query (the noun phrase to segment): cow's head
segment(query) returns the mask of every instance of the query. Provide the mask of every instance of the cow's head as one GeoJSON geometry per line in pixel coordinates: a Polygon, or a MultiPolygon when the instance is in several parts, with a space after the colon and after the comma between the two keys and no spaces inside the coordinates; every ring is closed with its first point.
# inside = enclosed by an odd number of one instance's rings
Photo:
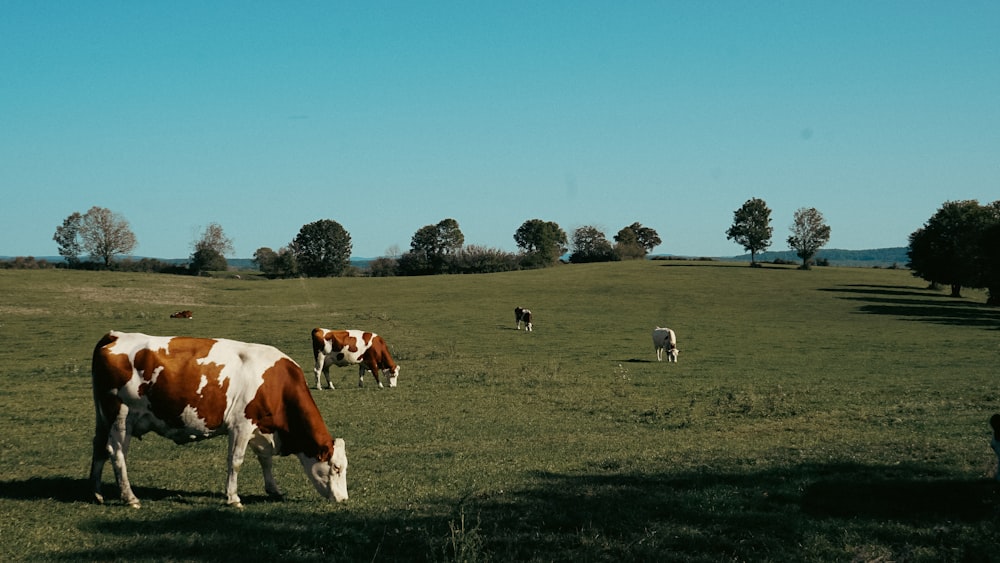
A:
{"type": "Polygon", "coordinates": [[[676,363],[678,361],[679,351],[680,350],[675,347],[668,350],[668,362],[672,362],[676,363]]]}
{"type": "Polygon", "coordinates": [[[397,386],[397,379],[400,369],[399,365],[397,365],[390,370],[386,370],[388,375],[389,383],[389,387],[393,388],[397,386]]]}
{"type": "Polygon", "coordinates": [[[325,461],[299,453],[300,460],[316,490],[325,498],[341,502],[348,499],[347,476],[348,462],[346,454],[345,442],[342,438],[338,438],[333,441],[334,449],[331,458],[325,461]]]}

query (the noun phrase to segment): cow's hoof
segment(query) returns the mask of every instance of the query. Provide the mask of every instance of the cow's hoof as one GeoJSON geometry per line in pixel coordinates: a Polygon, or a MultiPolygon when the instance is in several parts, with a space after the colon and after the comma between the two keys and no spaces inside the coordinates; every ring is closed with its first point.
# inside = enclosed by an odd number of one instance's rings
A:
{"type": "Polygon", "coordinates": [[[103,505],[104,503],[104,499],[102,495],[98,493],[94,493],[94,497],[93,500],[96,504],[103,505]]]}

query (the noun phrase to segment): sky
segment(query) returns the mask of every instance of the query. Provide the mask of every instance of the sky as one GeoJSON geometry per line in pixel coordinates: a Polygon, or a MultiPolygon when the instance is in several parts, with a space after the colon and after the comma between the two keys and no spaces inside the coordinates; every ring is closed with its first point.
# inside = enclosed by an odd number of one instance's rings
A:
{"type": "Polygon", "coordinates": [[[234,244],[233,258],[249,258],[259,247],[282,248],[308,223],[331,218],[349,231],[355,257],[374,257],[408,250],[415,231],[449,217],[457,220],[468,244],[516,252],[513,234],[528,219],[555,221],[570,236],[578,226],[597,226],[610,240],[622,228],[636,222],[656,230],[663,242],[652,253],[692,256],[735,256],[745,251],[724,235],[744,201],[761,197],[772,211],[772,250],[784,250],[795,210],[815,207],[832,229],[827,248],[859,250],[907,245],[907,238],[949,200],[1000,200],[1000,2],[989,1],[559,1],[349,2],[45,1],[0,0],[0,256],[57,256],[53,233],[67,216],[99,205],[127,219],[138,241],[135,256],[186,258],[208,224],[218,223],[234,244]]]}

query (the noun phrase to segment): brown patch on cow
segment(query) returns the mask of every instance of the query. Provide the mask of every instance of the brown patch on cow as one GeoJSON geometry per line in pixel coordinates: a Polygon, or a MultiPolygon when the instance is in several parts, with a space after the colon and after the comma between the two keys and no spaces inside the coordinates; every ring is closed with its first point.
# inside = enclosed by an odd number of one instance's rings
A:
{"type": "Polygon", "coordinates": [[[198,360],[207,357],[216,340],[185,337],[176,337],[170,340],[167,351],[143,349],[136,353],[133,366],[143,381],[139,390],[139,395],[145,395],[150,402],[150,408],[154,415],[172,427],[179,428],[186,427],[181,418],[186,407],[190,406],[196,411],[208,429],[215,430],[223,425],[226,405],[228,401],[226,394],[231,381],[219,377],[224,366],[213,363],[199,364],[198,360]],[[202,386],[203,376],[207,382],[202,386]]]}
{"type": "Polygon", "coordinates": [[[310,392],[301,368],[288,358],[282,358],[262,374],[263,381],[255,396],[247,405],[244,411],[245,415],[256,424],[261,433],[277,433],[281,446],[281,455],[287,455],[300,452],[323,461],[328,461],[333,456],[333,441],[310,392]]]}
{"type": "Polygon", "coordinates": [[[369,348],[364,355],[366,365],[373,373],[377,377],[378,373],[375,369],[386,369],[393,370],[397,367],[388,350],[388,347],[384,340],[381,336],[376,335],[369,348]]]}
{"type": "Polygon", "coordinates": [[[171,314],[170,317],[173,318],[184,318],[189,319],[193,318],[193,313],[189,310],[182,310],[184,311],[179,311],[171,314]]]}
{"type": "Polygon", "coordinates": [[[92,384],[95,398],[106,420],[113,420],[117,415],[121,406],[122,402],[116,395],[108,393],[110,390],[119,388],[127,383],[131,376],[131,365],[127,354],[116,354],[112,352],[113,345],[119,338],[108,332],[95,346],[92,359],[92,384]]]}

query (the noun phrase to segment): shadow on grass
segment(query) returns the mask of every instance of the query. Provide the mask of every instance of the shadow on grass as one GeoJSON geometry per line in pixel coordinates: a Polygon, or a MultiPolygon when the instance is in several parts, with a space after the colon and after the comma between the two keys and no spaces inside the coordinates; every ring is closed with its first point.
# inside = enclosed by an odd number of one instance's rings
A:
{"type": "MultiPolygon", "coordinates": [[[[480,489],[419,506],[352,511],[351,503],[324,508],[298,501],[252,506],[243,511],[224,508],[132,511],[123,519],[124,506],[100,507],[108,514],[87,518],[77,526],[91,537],[89,545],[70,552],[38,554],[50,560],[260,560],[273,558],[288,561],[433,561],[467,559],[565,561],[671,561],[851,559],[858,543],[922,553],[926,559],[989,560],[1000,541],[994,482],[985,479],[955,480],[919,466],[880,467],[850,464],[807,464],[778,470],[728,472],[705,470],[655,474],[595,470],[588,474],[528,473],[532,485],[519,490],[480,489]]],[[[45,479],[3,483],[4,497],[20,499],[53,498],[76,501],[82,496],[71,488],[87,487],[83,479],[45,479]]],[[[145,499],[168,498],[178,492],[145,490],[145,499]]]]}
{"type": "Polygon", "coordinates": [[[863,313],[904,317],[915,321],[964,326],[975,326],[1000,328],[1000,309],[986,305],[952,297],[930,290],[921,290],[910,287],[856,284],[820,289],[820,291],[847,294],[842,299],[852,300],[867,303],[858,309],[863,313]]]}

